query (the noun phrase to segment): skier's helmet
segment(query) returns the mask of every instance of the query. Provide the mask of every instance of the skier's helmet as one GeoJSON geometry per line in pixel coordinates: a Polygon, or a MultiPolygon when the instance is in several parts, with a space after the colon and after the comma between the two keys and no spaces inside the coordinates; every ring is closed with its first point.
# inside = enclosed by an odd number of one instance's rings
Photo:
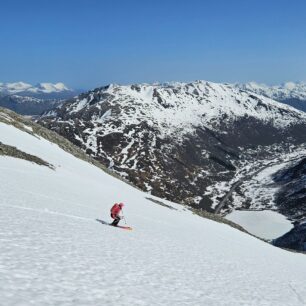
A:
{"type": "Polygon", "coordinates": [[[124,207],[124,203],[119,203],[119,207],[122,208],[124,207]]]}

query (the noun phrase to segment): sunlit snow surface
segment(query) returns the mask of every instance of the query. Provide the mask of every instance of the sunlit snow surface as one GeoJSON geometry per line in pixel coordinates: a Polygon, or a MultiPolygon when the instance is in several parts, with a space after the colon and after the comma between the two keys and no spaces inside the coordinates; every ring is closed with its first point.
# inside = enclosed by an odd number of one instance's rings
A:
{"type": "Polygon", "coordinates": [[[37,138],[6,125],[0,123],[0,141],[6,144],[14,145],[25,152],[39,156],[56,167],[55,171],[26,161],[7,157],[0,157],[0,305],[236,305],[304,305],[306,301],[306,257],[279,249],[223,224],[216,223],[196,216],[177,205],[164,201],[178,209],[171,210],[144,199],[147,195],[106,174],[97,168],[77,159],[45,140],[37,138]],[[126,204],[125,215],[129,225],[133,226],[133,231],[125,231],[95,222],[96,217],[109,222],[109,209],[115,201],[122,201],[126,204]]]}
{"type": "Polygon", "coordinates": [[[233,212],[226,216],[226,219],[230,220],[240,225],[248,231],[253,234],[259,237],[267,239],[272,239],[277,238],[283,235],[292,229],[293,226],[289,220],[284,216],[276,212],[272,211],[265,210],[261,211],[240,211],[238,210],[233,212]]]}

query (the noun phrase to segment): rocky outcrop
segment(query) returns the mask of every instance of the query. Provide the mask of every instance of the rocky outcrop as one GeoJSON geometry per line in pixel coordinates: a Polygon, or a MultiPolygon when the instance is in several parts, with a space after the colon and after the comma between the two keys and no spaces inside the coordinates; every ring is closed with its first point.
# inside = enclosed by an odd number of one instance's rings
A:
{"type": "Polygon", "coordinates": [[[304,222],[298,225],[297,225],[290,231],[284,235],[272,241],[272,244],[278,247],[290,249],[298,251],[302,251],[306,252],[306,222],[304,222]]]}
{"type": "Polygon", "coordinates": [[[274,175],[274,179],[275,183],[279,186],[279,190],[276,194],[276,204],[278,208],[281,213],[287,216],[291,219],[296,221],[300,221],[306,218],[306,158],[303,159],[278,172],[274,175]]]}

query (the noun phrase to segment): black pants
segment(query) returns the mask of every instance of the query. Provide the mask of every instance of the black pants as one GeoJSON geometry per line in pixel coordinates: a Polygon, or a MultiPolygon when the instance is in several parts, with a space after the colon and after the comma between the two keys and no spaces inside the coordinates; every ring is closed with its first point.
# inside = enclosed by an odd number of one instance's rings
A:
{"type": "Polygon", "coordinates": [[[118,216],[115,217],[113,216],[110,217],[114,218],[114,220],[111,224],[111,225],[116,226],[117,226],[120,220],[120,217],[118,216]]]}

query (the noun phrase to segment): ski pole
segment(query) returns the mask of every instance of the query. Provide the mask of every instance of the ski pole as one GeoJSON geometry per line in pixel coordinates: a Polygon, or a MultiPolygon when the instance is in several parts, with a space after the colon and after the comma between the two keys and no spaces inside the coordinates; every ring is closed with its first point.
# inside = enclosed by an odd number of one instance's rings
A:
{"type": "MultiPolygon", "coordinates": [[[[126,225],[127,223],[124,215],[121,217],[124,219],[125,223],[126,225]]],[[[122,212],[123,214],[123,209],[122,212]]]]}

